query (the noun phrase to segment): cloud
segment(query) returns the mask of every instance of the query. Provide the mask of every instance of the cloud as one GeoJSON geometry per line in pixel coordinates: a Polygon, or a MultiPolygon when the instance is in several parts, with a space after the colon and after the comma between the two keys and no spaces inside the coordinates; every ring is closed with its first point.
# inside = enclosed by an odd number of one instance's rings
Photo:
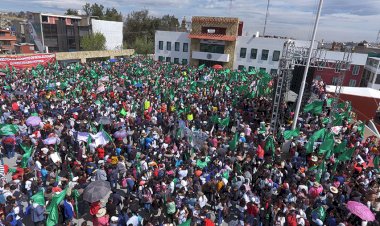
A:
{"type": "MultiPolygon", "coordinates": [[[[115,7],[125,15],[133,11],[147,9],[151,11],[152,15],[159,16],[167,14],[174,15],[181,19],[184,15],[188,19],[195,15],[202,16],[222,16],[237,17],[244,22],[244,33],[248,32],[252,33],[263,30],[267,3],[267,0],[149,0],[34,0],[1,0],[2,4],[2,9],[13,11],[28,11],[62,13],[68,8],[81,9],[85,2],[102,4],[106,7],[115,7]]],[[[318,39],[347,41],[350,40],[359,41],[364,39],[369,40],[374,40],[379,28],[378,21],[380,21],[380,7],[379,0],[367,0],[363,1],[353,0],[333,0],[331,1],[324,1],[320,23],[317,35],[318,39]]],[[[319,1],[291,0],[277,0],[270,2],[270,6],[267,30],[267,34],[274,35],[278,35],[306,39],[310,38],[317,7],[319,1]]]]}

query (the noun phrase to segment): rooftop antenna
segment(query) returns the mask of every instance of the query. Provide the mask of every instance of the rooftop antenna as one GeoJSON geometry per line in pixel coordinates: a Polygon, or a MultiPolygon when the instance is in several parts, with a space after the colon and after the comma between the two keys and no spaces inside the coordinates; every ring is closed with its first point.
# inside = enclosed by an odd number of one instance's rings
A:
{"type": "Polygon", "coordinates": [[[269,14],[269,10],[270,0],[267,0],[267,7],[265,21],[263,33],[264,38],[265,37],[266,31],[267,21],[269,14]]]}

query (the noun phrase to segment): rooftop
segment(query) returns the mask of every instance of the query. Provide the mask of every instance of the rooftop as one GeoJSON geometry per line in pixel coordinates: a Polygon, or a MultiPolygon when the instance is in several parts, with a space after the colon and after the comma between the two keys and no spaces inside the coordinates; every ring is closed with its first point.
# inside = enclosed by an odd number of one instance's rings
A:
{"type": "Polygon", "coordinates": [[[239,19],[238,18],[226,17],[213,17],[197,16],[193,16],[192,18],[192,22],[202,22],[219,23],[238,23],[239,21],[239,19]]]}
{"type": "MultiPolygon", "coordinates": [[[[368,97],[376,99],[380,99],[380,91],[372,88],[366,87],[354,87],[342,86],[341,90],[341,94],[357,96],[368,97]]],[[[326,87],[326,91],[330,93],[334,93],[336,88],[336,86],[331,85],[327,85],[326,87]]]]}
{"type": "Polygon", "coordinates": [[[79,16],[69,15],[61,15],[55,14],[45,13],[41,13],[41,16],[46,16],[59,17],[64,18],[77,19],[81,19],[83,18],[79,16]]]}

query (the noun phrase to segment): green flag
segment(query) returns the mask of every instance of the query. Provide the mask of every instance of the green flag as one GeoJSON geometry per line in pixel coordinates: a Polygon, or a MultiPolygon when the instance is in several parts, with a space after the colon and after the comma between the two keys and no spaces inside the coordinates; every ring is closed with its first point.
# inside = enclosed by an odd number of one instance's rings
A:
{"type": "Polygon", "coordinates": [[[17,125],[9,124],[0,124],[0,135],[3,136],[13,135],[17,133],[18,131],[18,127],[17,125]]]}
{"type": "Polygon", "coordinates": [[[333,153],[342,153],[344,152],[346,148],[347,142],[345,139],[344,141],[334,147],[333,153]]]}
{"type": "Polygon", "coordinates": [[[328,151],[333,150],[334,144],[334,139],[327,139],[319,146],[319,150],[318,154],[323,154],[327,152],[328,151]]]}
{"type": "Polygon", "coordinates": [[[33,203],[35,203],[39,205],[44,206],[45,204],[44,192],[42,191],[37,192],[35,195],[34,194],[31,198],[32,201],[33,199],[33,203]]]}
{"type": "Polygon", "coordinates": [[[229,143],[229,148],[232,150],[236,150],[239,137],[238,133],[235,133],[234,137],[229,143]]]}
{"type": "Polygon", "coordinates": [[[125,116],[127,115],[127,112],[123,107],[121,111],[120,110],[120,115],[125,116]]]}
{"type": "Polygon", "coordinates": [[[298,137],[299,135],[299,131],[300,133],[299,129],[294,129],[296,130],[288,130],[284,131],[284,135],[283,135],[285,140],[288,140],[292,138],[293,137],[298,137]]]}
{"type": "Polygon", "coordinates": [[[347,161],[351,159],[353,154],[355,150],[355,148],[349,148],[351,149],[347,149],[340,155],[339,156],[337,159],[339,161],[347,161]]]}
{"type": "Polygon", "coordinates": [[[198,69],[199,70],[203,70],[205,66],[205,64],[203,64],[199,66],[198,69]]]}
{"type": "Polygon", "coordinates": [[[364,133],[365,124],[363,121],[359,126],[358,124],[357,130],[360,134],[362,137],[364,133]]]}
{"type": "Polygon", "coordinates": [[[315,101],[311,103],[306,105],[304,108],[304,112],[310,112],[314,114],[318,114],[322,113],[323,107],[323,101],[315,101]]]}
{"type": "Polygon", "coordinates": [[[314,139],[310,139],[305,146],[306,152],[308,154],[312,153],[314,149],[314,141],[315,143],[314,139]]]}
{"type": "Polygon", "coordinates": [[[224,119],[219,121],[219,124],[225,127],[227,127],[229,125],[230,119],[231,118],[227,117],[224,119]]]}
{"type": "Polygon", "coordinates": [[[272,151],[272,154],[274,154],[275,150],[275,146],[273,136],[268,136],[268,138],[267,138],[265,143],[264,150],[267,152],[272,151]]]}
{"type": "Polygon", "coordinates": [[[322,176],[326,171],[325,161],[323,161],[318,167],[317,169],[318,171],[316,175],[316,179],[319,183],[320,181],[322,176]]]}
{"type": "Polygon", "coordinates": [[[24,153],[22,157],[21,163],[21,167],[24,168],[26,168],[28,164],[28,161],[32,153],[33,148],[31,147],[33,146],[28,147],[22,144],[20,144],[20,147],[23,149],[24,153]]]}
{"type": "Polygon", "coordinates": [[[378,156],[376,156],[373,161],[374,167],[375,169],[379,169],[380,157],[378,156]]]}
{"type": "Polygon", "coordinates": [[[49,214],[46,222],[46,226],[55,226],[58,224],[59,214],[58,210],[58,206],[64,199],[66,195],[67,189],[65,189],[58,194],[53,196],[51,201],[49,205],[46,210],[49,214]]]}
{"type": "Polygon", "coordinates": [[[324,208],[322,207],[324,206],[321,206],[317,208],[313,210],[312,209],[312,213],[315,213],[317,215],[318,219],[319,219],[323,222],[325,220],[326,216],[326,212],[324,208]]]}
{"type": "Polygon", "coordinates": [[[314,139],[312,140],[317,141],[319,139],[323,139],[325,135],[326,131],[326,129],[324,128],[321,129],[313,133],[313,136],[312,134],[311,139],[314,139]]]}
{"type": "Polygon", "coordinates": [[[177,226],[190,226],[191,224],[191,218],[182,223],[177,226]]]}

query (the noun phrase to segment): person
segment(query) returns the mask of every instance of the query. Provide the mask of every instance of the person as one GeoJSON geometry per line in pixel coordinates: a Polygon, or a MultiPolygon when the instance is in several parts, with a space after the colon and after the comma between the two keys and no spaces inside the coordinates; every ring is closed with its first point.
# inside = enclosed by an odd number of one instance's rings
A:
{"type": "Polygon", "coordinates": [[[35,226],[42,226],[46,223],[44,221],[45,219],[45,207],[39,204],[34,202],[31,206],[31,217],[33,222],[35,226]]]}
{"type": "Polygon", "coordinates": [[[109,215],[107,213],[106,209],[102,208],[101,208],[96,215],[97,216],[93,218],[93,226],[107,226],[111,225],[109,223],[109,215]]]}
{"type": "Polygon", "coordinates": [[[64,220],[67,226],[68,225],[72,225],[72,223],[74,216],[74,208],[72,204],[72,202],[73,200],[71,196],[67,196],[64,201],[63,204],[64,220]]]}

